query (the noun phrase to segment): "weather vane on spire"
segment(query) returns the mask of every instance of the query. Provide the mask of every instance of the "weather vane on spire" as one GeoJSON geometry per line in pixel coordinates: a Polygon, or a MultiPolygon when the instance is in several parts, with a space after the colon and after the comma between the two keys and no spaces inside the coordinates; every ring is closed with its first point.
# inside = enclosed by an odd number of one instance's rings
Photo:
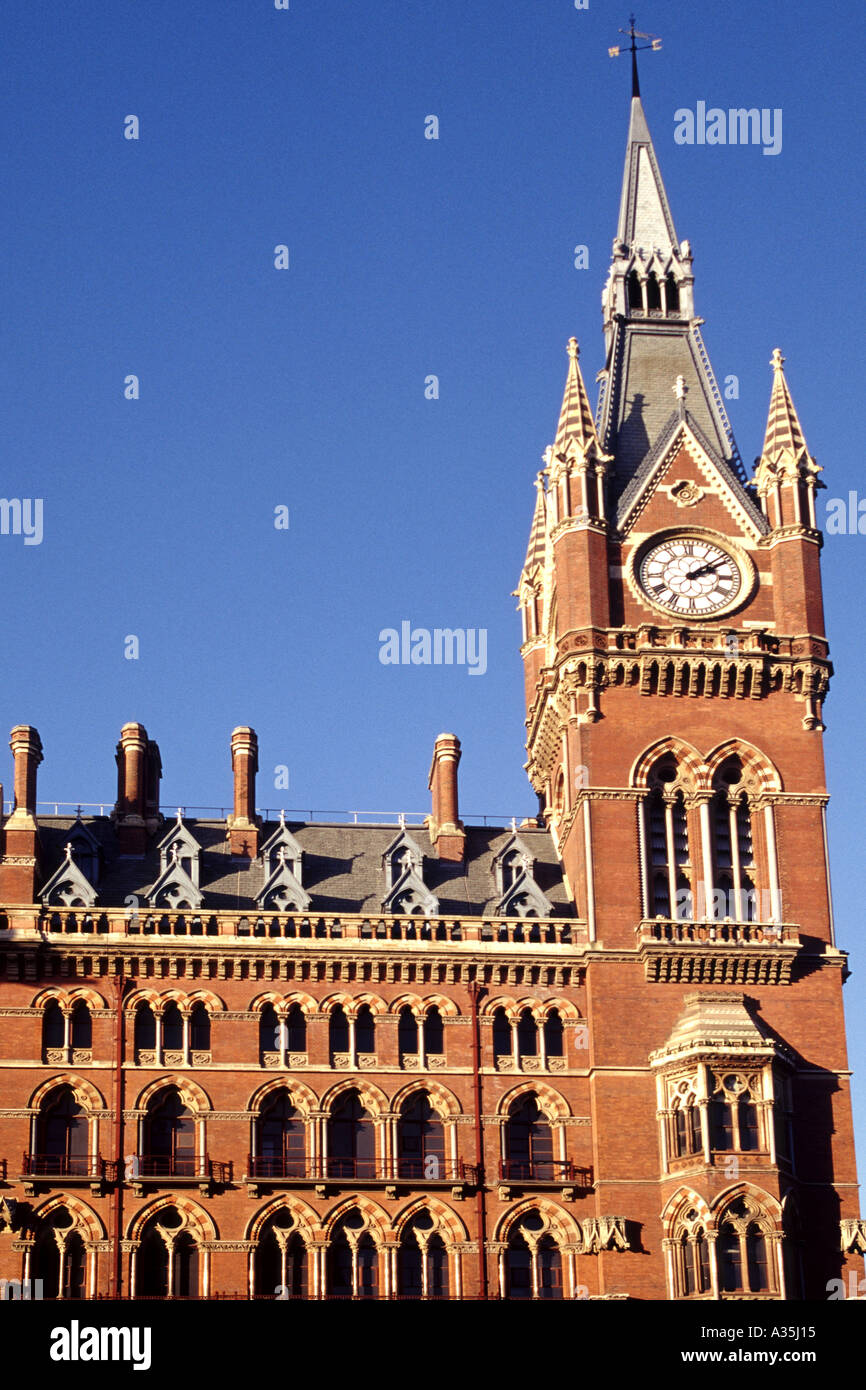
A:
{"type": "MultiPolygon", "coordinates": [[[[632,57],[632,97],[640,97],[636,52],[646,49],[656,51],[660,50],[662,45],[660,38],[651,34],[635,30],[635,18],[632,13],[629,22],[629,30],[620,29],[619,32],[630,38],[630,49],[632,57]],[[639,37],[650,42],[637,45],[635,41],[639,37]]],[[[623,46],[615,46],[608,49],[610,58],[620,56],[623,46]]]]}

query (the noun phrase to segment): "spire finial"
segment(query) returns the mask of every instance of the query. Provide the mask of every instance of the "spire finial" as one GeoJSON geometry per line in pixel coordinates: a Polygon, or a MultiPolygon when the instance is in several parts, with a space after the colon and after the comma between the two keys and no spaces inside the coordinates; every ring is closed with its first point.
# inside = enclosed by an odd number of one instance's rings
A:
{"type": "MultiPolygon", "coordinates": [[[[632,13],[629,19],[629,30],[620,29],[619,32],[630,39],[629,49],[631,53],[632,65],[632,98],[640,98],[638,71],[636,53],[645,49],[656,51],[661,50],[661,39],[651,34],[635,30],[635,17],[632,13]],[[639,45],[635,43],[636,38],[646,39],[650,42],[639,45]]],[[[622,51],[622,45],[609,48],[609,56],[614,57],[619,56],[622,51]]]]}
{"type": "Polygon", "coordinates": [[[780,349],[779,348],[775,348],[772,355],[771,364],[776,372],[782,371],[785,360],[780,349]]]}
{"type": "Polygon", "coordinates": [[[570,359],[575,361],[579,359],[579,347],[578,340],[573,336],[568,340],[567,347],[567,352],[570,359]]]}
{"type": "Polygon", "coordinates": [[[685,379],[682,375],[678,375],[672,389],[675,395],[678,400],[684,400],[686,396],[688,389],[685,379]]]}

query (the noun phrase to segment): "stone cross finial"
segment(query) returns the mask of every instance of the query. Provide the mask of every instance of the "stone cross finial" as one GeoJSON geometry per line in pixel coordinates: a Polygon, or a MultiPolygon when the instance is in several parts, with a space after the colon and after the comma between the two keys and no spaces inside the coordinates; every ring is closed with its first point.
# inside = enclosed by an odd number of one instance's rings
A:
{"type": "Polygon", "coordinates": [[[785,360],[779,348],[775,348],[772,355],[771,364],[775,371],[781,371],[785,360]]]}
{"type": "Polygon", "coordinates": [[[569,358],[575,361],[579,359],[579,347],[578,340],[573,336],[568,340],[567,347],[567,351],[569,358]]]}

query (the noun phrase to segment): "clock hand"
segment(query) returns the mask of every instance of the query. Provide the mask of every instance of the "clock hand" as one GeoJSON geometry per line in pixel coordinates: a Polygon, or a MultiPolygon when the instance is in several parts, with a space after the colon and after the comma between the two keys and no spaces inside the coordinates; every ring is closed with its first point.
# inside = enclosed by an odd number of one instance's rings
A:
{"type": "Polygon", "coordinates": [[[714,562],[706,563],[697,569],[689,572],[686,576],[687,579],[692,580],[704,574],[716,571],[722,560],[714,562]]]}

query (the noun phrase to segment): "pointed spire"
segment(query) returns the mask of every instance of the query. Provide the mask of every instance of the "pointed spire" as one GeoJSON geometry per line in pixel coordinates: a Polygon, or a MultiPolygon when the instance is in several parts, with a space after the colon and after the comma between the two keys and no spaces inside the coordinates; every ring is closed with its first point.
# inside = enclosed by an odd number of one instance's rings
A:
{"type": "Polygon", "coordinates": [[[649,254],[656,246],[666,252],[679,245],[668,201],[640,97],[636,93],[632,99],[617,235],[617,239],[629,247],[635,245],[649,254]]]}
{"type": "Polygon", "coordinates": [[[545,500],[543,484],[543,476],[540,472],[536,478],[536,501],[524,565],[524,573],[532,572],[536,566],[542,564],[545,558],[546,528],[545,500]]]}
{"type": "Polygon", "coordinates": [[[778,466],[788,460],[797,461],[809,458],[806,442],[784,373],[784,358],[780,350],[775,348],[771,360],[774,374],[768,418],[761,461],[778,466]]]}
{"type": "Polygon", "coordinates": [[[567,345],[569,365],[561,411],[553,451],[555,455],[567,454],[572,441],[576,442],[581,452],[587,453],[592,445],[600,450],[593,417],[579,365],[579,346],[576,338],[571,337],[567,345]]]}

